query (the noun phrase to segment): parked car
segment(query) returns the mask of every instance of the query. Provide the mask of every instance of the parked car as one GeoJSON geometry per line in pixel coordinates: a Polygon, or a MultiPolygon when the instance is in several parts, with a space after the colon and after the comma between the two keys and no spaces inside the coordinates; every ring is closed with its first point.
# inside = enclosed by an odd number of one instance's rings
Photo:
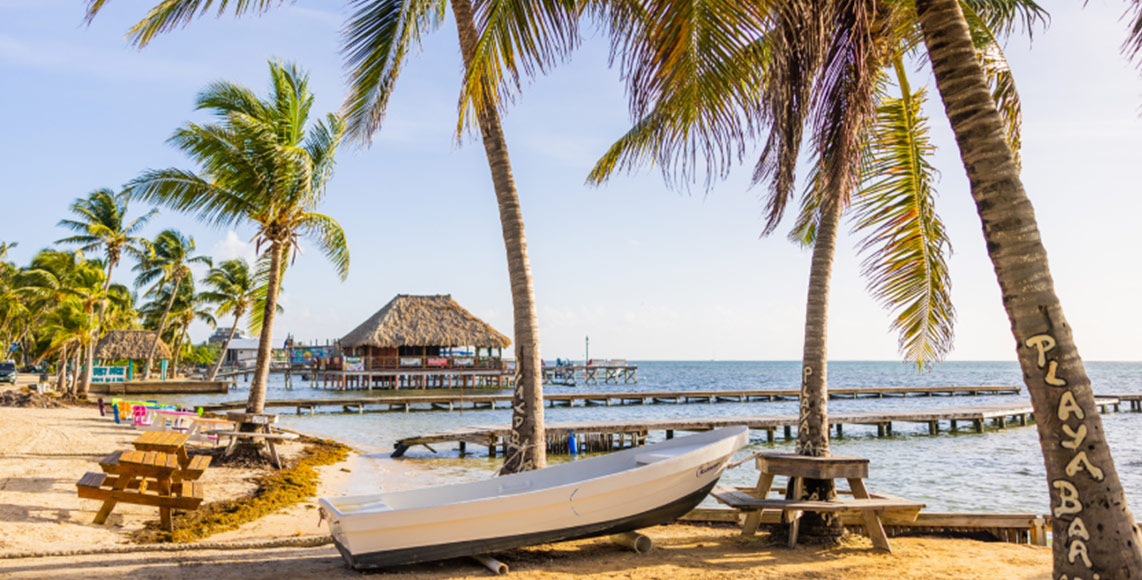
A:
{"type": "Polygon", "coordinates": [[[12,384],[16,384],[18,377],[18,375],[15,363],[11,361],[0,362],[0,382],[7,382],[12,384]]]}

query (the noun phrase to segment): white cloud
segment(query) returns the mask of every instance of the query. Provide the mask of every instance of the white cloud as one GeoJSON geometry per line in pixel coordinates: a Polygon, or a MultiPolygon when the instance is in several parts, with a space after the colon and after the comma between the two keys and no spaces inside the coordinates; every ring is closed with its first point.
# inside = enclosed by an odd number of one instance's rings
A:
{"type": "Polygon", "coordinates": [[[237,233],[232,231],[228,231],[225,238],[215,243],[212,247],[210,253],[216,262],[238,258],[245,259],[252,267],[256,258],[255,246],[252,242],[240,238],[237,233]]]}

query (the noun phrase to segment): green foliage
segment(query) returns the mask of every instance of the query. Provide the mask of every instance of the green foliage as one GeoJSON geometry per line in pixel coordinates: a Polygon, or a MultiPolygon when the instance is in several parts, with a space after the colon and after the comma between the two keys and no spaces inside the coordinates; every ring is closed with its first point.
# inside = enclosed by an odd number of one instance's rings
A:
{"type": "Polygon", "coordinates": [[[313,96],[308,89],[308,76],[292,64],[270,62],[271,96],[264,102],[245,87],[226,82],[211,83],[197,98],[198,108],[213,111],[219,123],[204,125],[189,123],[175,132],[170,141],[202,166],[199,173],[181,169],[147,170],[127,184],[126,192],[131,198],[161,204],[177,211],[193,213],[204,222],[221,227],[250,223],[258,228],[256,240],[259,250],[265,244],[283,244],[296,248],[301,237],[311,240],[333,263],[342,279],[348,276],[349,254],[343,231],[336,221],[316,211],[334,167],[334,155],[346,128],[340,117],[331,113],[307,128],[313,96]]]}
{"type": "Polygon", "coordinates": [[[90,252],[102,249],[105,253],[110,268],[119,263],[122,252],[125,252],[141,260],[148,258],[149,246],[147,239],[135,236],[158,212],[154,209],[127,224],[126,219],[128,203],[127,198],[108,189],[98,189],[90,193],[87,197],[76,200],[69,209],[77,218],[60,220],[58,225],[74,231],[77,235],[61,239],[55,242],[61,244],[78,244],[82,251],[90,252]]]}
{"type": "Polygon", "coordinates": [[[190,352],[184,357],[185,363],[201,366],[206,366],[213,365],[221,355],[221,344],[205,342],[201,344],[192,346],[190,352]]]}

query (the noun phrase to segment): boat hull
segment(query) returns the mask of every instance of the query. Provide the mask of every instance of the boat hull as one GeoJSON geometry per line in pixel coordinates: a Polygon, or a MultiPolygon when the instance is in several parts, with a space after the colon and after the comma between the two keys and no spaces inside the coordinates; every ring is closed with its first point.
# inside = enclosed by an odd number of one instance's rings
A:
{"type": "Polygon", "coordinates": [[[334,542],[347,564],[353,569],[362,570],[435,561],[498,552],[533,545],[618,534],[672,522],[693,509],[702,502],[716,484],[716,481],[674,502],[643,513],[608,521],[539,532],[415,547],[353,554],[336,537],[334,542]]]}
{"type": "Polygon", "coordinates": [[[473,482],[379,494],[319,499],[335,543],[351,567],[361,569],[407,564],[481,554],[531,545],[625,532],[670,522],[698,505],[717,482],[734,452],[748,442],[748,429],[736,426],[533,471],[473,482]]]}

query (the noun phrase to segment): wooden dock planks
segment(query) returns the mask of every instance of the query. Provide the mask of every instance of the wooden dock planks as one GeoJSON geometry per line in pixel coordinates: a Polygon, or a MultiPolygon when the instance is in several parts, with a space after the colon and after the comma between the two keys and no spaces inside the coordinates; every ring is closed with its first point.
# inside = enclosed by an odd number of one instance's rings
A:
{"type": "MultiPolygon", "coordinates": [[[[441,394],[394,394],[370,397],[336,397],[315,399],[290,399],[266,401],[265,408],[294,408],[299,415],[303,410],[312,413],[319,407],[339,407],[345,412],[364,412],[366,406],[387,411],[480,409],[510,407],[511,394],[458,392],[441,394]]],[[[760,402],[797,400],[800,392],[796,389],[754,389],[748,390],[597,392],[569,393],[548,393],[543,396],[549,406],[602,406],[640,404],[673,404],[733,402],[760,402]]],[[[924,396],[968,396],[1020,394],[1021,386],[938,386],[904,387],[840,388],[830,389],[830,397],[837,399],[876,398],[924,396]]],[[[202,406],[206,410],[212,412],[245,408],[245,401],[202,406]]]]}
{"type": "MultiPolygon", "coordinates": [[[[754,430],[766,430],[771,441],[777,428],[782,428],[786,439],[791,439],[799,418],[794,415],[767,415],[761,416],[649,419],[610,421],[586,421],[547,423],[546,428],[550,448],[553,436],[565,437],[571,431],[577,435],[598,434],[620,438],[630,435],[634,441],[652,431],[665,431],[670,438],[674,431],[702,431],[731,426],[746,426],[754,430]]],[[[838,428],[842,425],[876,425],[880,436],[892,434],[891,425],[896,422],[929,424],[929,433],[937,434],[939,422],[949,423],[953,431],[959,423],[970,423],[977,432],[983,432],[986,421],[992,421],[998,429],[1007,427],[1009,419],[1025,425],[1032,421],[1033,410],[1030,403],[1011,403],[944,409],[906,411],[833,413],[829,415],[829,426],[838,428]]],[[[508,425],[482,425],[405,438],[396,442],[392,457],[400,457],[411,446],[453,442],[469,442],[488,446],[491,453],[510,432],[508,425]]],[[[1118,400],[1102,397],[1095,399],[1102,412],[1106,412],[1109,406],[1117,408],[1118,400]]]]}

